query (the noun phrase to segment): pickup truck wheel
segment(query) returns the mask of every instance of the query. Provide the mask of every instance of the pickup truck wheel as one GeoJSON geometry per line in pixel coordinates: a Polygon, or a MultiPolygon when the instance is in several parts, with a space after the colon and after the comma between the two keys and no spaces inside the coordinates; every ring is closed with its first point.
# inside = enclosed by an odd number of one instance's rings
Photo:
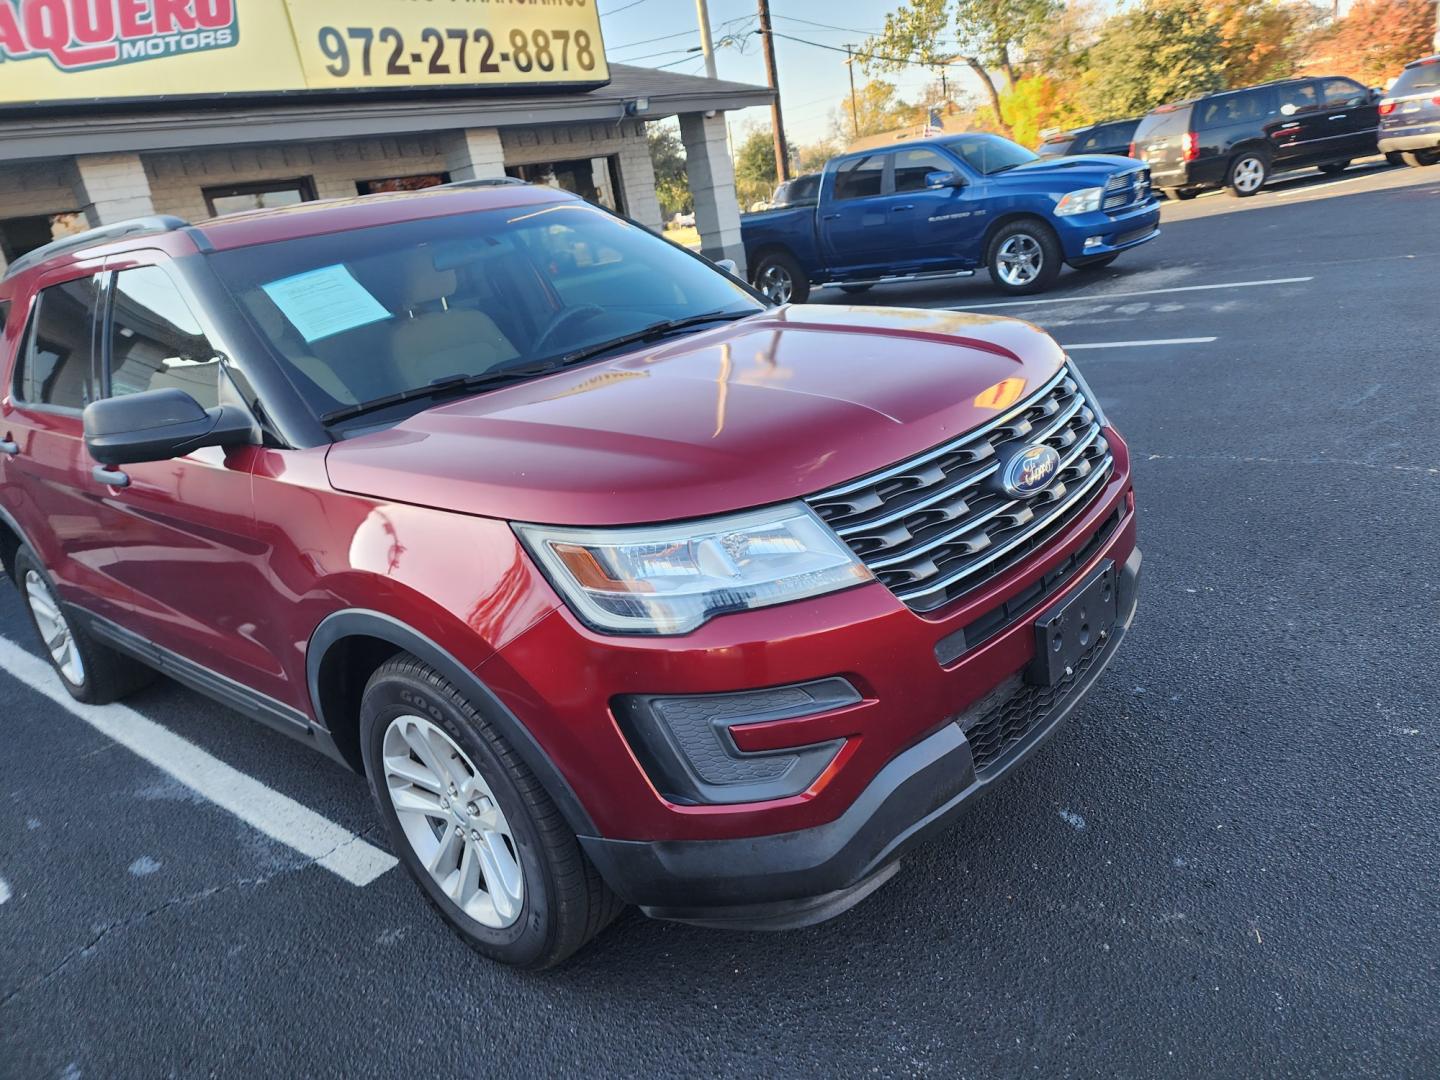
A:
{"type": "Polygon", "coordinates": [[[158,674],[153,669],[100,643],[74,622],[58,599],[49,577],[35,554],[27,547],[21,547],[15,558],[16,581],[51,665],[72,697],[83,703],[100,705],[112,703],[150,684],[158,674]]]}
{"type": "Polygon", "coordinates": [[[1002,227],[991,241],[987,262],[993,282],[1005,292],[1016,294],[1039,292],[1049,287],[1059,274],[1063,260],[1059,242],[1050,228],[1040,222],[1018,221],[1002,227]]]}
{"type": "Polygon", "coordinates": [[[805,303],[809,296],[810,285],[806,274],[793,257],[784,252],[772,252],[762,257],[755,271],[754,284],[763,294],[776,303],[805,303]]]}
{"type": "Polygon", "coordinates": [[[382,665],[369,680],[361,704],[362,748],[372,791],[391,835],[392,846],[431,903],[469,945],[490,958],[515,967],[538,969],[559,964],[612,922],[625,905],[607,888],[543,787],[504,738],[454,685],[415,657],[404,654],[382,665]]]}
{"type": "Polygon", "coordinates": [[[1227,175],[1227,185],[1232,195],[1243,198],[1253,196],[1259,192],[1268,178],[1269,170],[1269,162],[1263,154],[1257,151],[1247,151],[1238,155],[1232,162],[1227,175]]]}

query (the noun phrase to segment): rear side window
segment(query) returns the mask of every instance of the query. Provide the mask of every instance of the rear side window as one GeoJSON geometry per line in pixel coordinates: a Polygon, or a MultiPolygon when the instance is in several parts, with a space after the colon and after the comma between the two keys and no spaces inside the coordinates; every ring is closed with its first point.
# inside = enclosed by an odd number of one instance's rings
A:
{"type": "Polygon", "coordinates": [[[193,397],[204,409],[218,406],[222,361],[168,274],[158,266],[147,266],[118,272],[112,292],[110,323],[110,394],[118,396],[162,388],[179,388],[193,397]]]}
{"type": "Polygon", "coordinates": [[[1135,133],[1135,142],[1148,141],[1169,136],[1179,136],[1188,131],[1192,107],[1188,105],[1176,107],[1163,107],[1142,118],[1135,133]]]}
{"type": "Polygon", "coordinates": [[[80,411],[94,399],[93,334],[99,291],[97,279],[88,277],[42,289],[38,295],[15,386],[19,399],[30,404],[80,411]]]}
{"type": "Polygon", "coordinates": [[[877,196],[882,193],[883,177],[885,161],[884,155],[871,155],[845,162],[839,168],[836,180],[835,199],[842,200],[877,196]]]}
{"type": "Polygon", "coordinates": [[[1225,95],[1205,101],[1198,106],[1199,111],[1198,130],[1206,130],[1240,124],[1254,124],[1263,120],[1266,113],[1265,92],[1256,90],[1225,95]]]}
{"type": "Polygon", "coordinates": [[[1325,79],[1320,86],[1325,108],[1342,108],[1355,107],[1366,104],[1370,99],[1369,90],[1348,79],[1325,79]]]}
{"type": "Polygon", "coordinates": [[[1433,91],[1440,91],[1440,62],[1430,62],[1406,68],[1388,91],[1388,96],[1399,97],[1433,91]]]}

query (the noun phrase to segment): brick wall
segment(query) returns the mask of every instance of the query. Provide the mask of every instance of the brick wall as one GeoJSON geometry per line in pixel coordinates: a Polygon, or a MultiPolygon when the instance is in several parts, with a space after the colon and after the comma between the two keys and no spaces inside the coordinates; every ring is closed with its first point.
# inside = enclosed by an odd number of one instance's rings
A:
{"type": "Polygon", "coordinates": [[[72,159],[61,161],[29,162],[7,164],[0,168],[0,218],[37,216],[82,210],[82,198],[75,192],[76,172],[72,159]]]}

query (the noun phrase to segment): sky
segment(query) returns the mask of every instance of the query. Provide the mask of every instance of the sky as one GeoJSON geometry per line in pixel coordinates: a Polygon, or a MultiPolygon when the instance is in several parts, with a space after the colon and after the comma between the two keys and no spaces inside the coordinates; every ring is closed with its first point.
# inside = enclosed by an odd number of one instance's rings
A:
{"type": "MultiPolygon", "coordinates": [[[[899,0],[770,0],[784,121],[789,142],[802,145],[823,139],[832,130],[831,113],[848,97],[849,85],[844,53],[831,50],[860,42],[882,30],[885,14],[899,6],[899,0]]],[[[704,75],[704,61],[698,50],[699,36],[695,0],[598,0],[609,61],[704,75]]],[[[719,78],[763,85],[767,80],[759,38],[753,32],[758,24],[756,0],[708,0],[719,78]]],[[[899,72],[874,75],[895,84],[900,98],[917,103],[936,76],[931,69],[911,68],[899,72]]],[[[737,136],[748,124],[769,124],[769,109],[749,109],[732,114],[732,132],[737,136]]],[[[949,73],[972,98],[981,95],[978,81],[967,69],[951,67],[949,73]]],[[[1101,8],[1122,7],[1124,0],[1101,0],[1101,8]]],[[[857,86],[870,77],[857,67],[857,86]]],[[[1342,13],[1352,0],[1342,0],[1342,13]]]]}
{"type": "MultiPolygon", "coordinates": [[[[884,15],[898,5],[885,0],[770,0],[786,135],[791,143],[804,144],[822,139],[830,132],[832,111],[848,98],[849,86],[845,55],[807,42],[834,47],[860,43],[883,29],[884,15]],[[792,42],[781,34],[804,40],[792,42]]],[[[685,52],[700,45],[695,0],[601,0],[600,8],[608,58],[612,62],[654,67],[672,65],[668,70],[704,75],[702,54],[685,52]]],[[[758,24],[756,0],[708,0],[719,78],[763,85],[767,81],[760,41],[753,32],[758,24]],[[727,35],[736,43],[721,46],[727,35]]],[[[915,69],[876,76],[896,84],[900,97],[913,102],[936,77],[930,69],[915,69]]],[[[732,114],[732,129],[737,136],[749,122],[769,124],[769,109],[751,109],[732,114]]],[[[965,85],[974,87],[970,73],[952,69],[951,75],[965,77],[965,85]]],[[[857,86],[868,77],[857,67],[857,86]]]]}

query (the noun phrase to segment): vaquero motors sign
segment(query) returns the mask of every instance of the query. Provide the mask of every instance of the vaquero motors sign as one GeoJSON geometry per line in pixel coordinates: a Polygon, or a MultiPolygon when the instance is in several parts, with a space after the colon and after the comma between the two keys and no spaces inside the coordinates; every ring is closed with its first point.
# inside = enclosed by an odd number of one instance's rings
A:
{"type": "Polygon", "coordinates": [[[594,88],[610,81],[595,0],[19,0],[0,0],[0,111],[37,106],[104,104],[323,93],[415,92],[430,89],[551,86],[594,88]]]}
{"type": "Polygon", "coordinates": [[[61,71],[75,71],[234,46],[239,40],[235,0],[0,0],[0,58],[8,61],[44,56],[61,71]]]}

